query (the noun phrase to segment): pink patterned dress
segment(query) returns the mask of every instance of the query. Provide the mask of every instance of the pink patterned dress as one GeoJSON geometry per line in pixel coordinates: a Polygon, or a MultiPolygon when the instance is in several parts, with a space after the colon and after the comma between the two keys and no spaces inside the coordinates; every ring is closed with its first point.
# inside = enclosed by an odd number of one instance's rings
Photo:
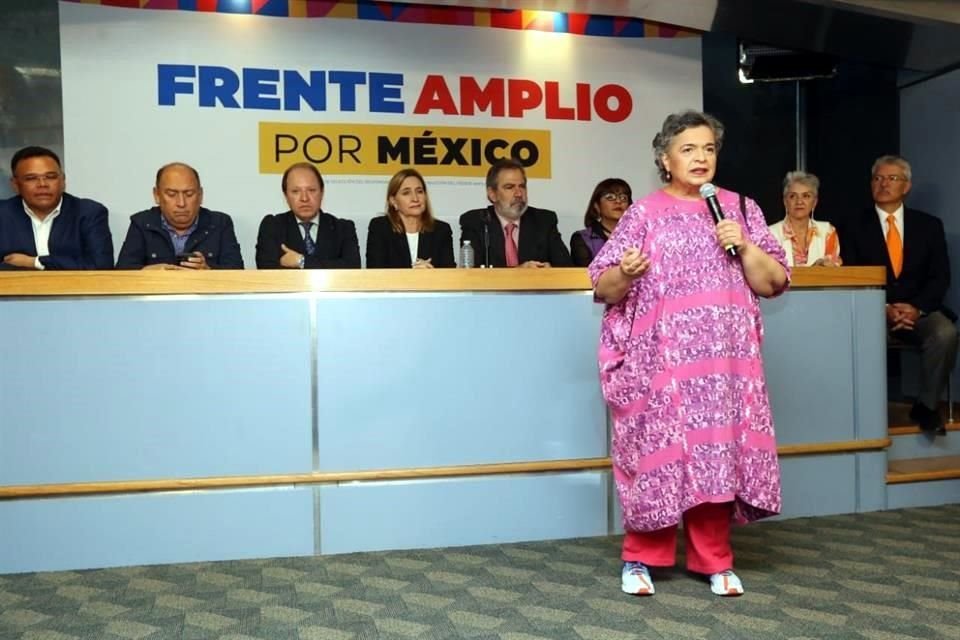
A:
{"type": "MultiPolygon", "coordinates": [[[[588,268],[594,287],[603,271],[617,267],[625,250],[636,246],[651,258],[651,268],[633,284],[621,303],[607,306],[602,325],[599,358],[602,391],[613,416],[612,454],[614,473],[627,531],[652,531],[678,524],[684,512],[702,503],[734,502],[733,522],[743,523],[778,513],[781,505],[779,468],[773,424],[761,358],[762,324],[758,298],[748,286],[739,261],[726,255],[715,239],[714,222],[704,202],[678,199],[660,190],[634,203],[588,268]]],[[[784,250],[770,233],[759,206],[748,198],[744,222],[738,194],[721,189],[718,196],[725,215],[738,221],[752,241],[788,269],[784,250]]]]}

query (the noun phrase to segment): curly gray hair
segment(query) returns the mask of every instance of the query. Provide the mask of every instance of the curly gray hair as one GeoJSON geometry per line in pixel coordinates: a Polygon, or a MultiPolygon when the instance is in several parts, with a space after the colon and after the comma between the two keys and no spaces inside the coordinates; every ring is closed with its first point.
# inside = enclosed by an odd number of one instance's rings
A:
{"type": "Polygon", "coordinates": [[[661,181],[668,182],[668,173],[663,163],[662,158],[667,152],[675,137],[687,129],[703,126],[709,127],[714,132],[717,153],[721,149],[724,135],[724,126],[718,119],[706,113],[693,110],[688,110],[682,112],[671,114],[664,120],[661,130],[653,139],[654,162],[657,168],[661,181]]]}

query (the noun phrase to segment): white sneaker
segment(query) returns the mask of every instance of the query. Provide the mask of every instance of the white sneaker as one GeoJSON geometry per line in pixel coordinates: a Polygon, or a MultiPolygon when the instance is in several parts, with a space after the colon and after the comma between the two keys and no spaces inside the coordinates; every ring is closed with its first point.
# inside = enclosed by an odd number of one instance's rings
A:
{"type": "Polygon", "coordinates": [[[741,581],[735,573],[731,570],[727,570],[722,572],[716,573],[710,576],[711,592],[719,596],[733,597],[742,595],[745,592],[741,581]]]}
{"type": "Polygon", "coordinates": [[[637,562],[625,562],[622,569],[622,591],[628,594],[640,596],[647,596],[655,594],[654,586],[647,567],[641,563],[637,562]]]}

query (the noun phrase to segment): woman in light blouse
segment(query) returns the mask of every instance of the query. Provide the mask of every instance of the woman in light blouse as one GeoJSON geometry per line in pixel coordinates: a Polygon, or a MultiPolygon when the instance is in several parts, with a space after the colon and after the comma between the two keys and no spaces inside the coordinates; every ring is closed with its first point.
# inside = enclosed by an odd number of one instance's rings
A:
{"type": "Polygon", "coordinates": [[[770,230],[786,252],[789,266],[841,266],[839,238],[836,230],[830,223],[813,220],[813,214],[818,202],[819,179],[815,175],[802,171],[787,172],[784,181],[783,199],[785,210],[785,217],[783,221],[770,225],[770,230]]]}

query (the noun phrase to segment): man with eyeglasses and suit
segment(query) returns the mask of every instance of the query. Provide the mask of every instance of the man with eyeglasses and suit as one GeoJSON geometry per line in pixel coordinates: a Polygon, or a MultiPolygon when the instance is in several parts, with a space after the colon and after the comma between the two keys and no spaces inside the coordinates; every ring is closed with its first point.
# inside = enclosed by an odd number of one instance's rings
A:
{"type": "Polygon", "coordinates": [[[572,266],[571,257],[559,233],[556,212],[527,206],[527,181],[524,166],[514,159],[502,159],[493,164],[488,171],[486,179],[487,198],[491,205],[483,209],[470,210],[460,216],[461,244],[469,240],[474,248],[477,264],[493,267],[520,267],[535,268],[572,266]]]}
{"type": "Polygon", "coordinates": [[[100,202],[76,197],[65,192],[65,176],[58,155],[48,148],[30,145],[16,152],[11,161],[11,185],[17,196],[0,201],[0,269],[41,270],[78,270],[113,269],[113,248],[107,210],[100,202]]]}
{"type": "Polygon", "coordinates": [[[886,155],[877,159],[872,167],[871,187],[874,205],[855,218],[842,234],[841,258],[846,266],[865,265],[885,266],[887,271],[886,318],[891,337],[920,347],[922,367],[919,393],[909,415],[925,432],[942,435],[946,433],[939,409],[939,399],[947,384],[957,356],[958,336],[954,321],[958,318],[943,302],[950,283],[950,268],[943,224],[938,218],[924,212],[904,206],[904,200],[911,188],[912,171],[909,163],[900,156],[886,155]]]}

